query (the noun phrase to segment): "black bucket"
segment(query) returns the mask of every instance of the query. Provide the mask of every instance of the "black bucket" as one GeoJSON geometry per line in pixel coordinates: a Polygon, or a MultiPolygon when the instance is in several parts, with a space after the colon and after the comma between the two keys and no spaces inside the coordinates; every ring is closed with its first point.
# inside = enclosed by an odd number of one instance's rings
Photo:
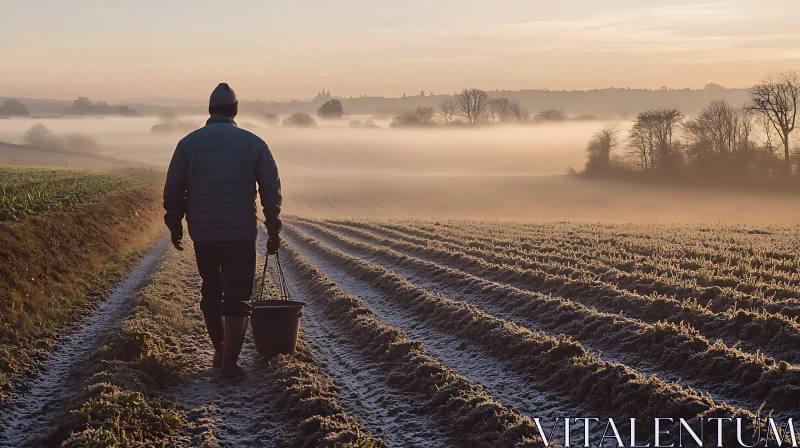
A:
{"type": "Polygon", "coordinates": [[[279,354],[290,354],[295,353],[303,307],[307,306],[305,302],[289,300],[266,300],[253,302],[254,308],[250,319],[253,338],[257,352],[264,357],[271,358],[279,354]]]}

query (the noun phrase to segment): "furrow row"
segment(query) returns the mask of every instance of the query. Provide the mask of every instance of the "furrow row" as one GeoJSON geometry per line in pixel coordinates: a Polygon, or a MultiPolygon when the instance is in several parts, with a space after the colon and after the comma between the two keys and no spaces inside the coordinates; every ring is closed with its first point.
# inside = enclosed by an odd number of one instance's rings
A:
{"type": "MultiPolygon", "coordinates": [[[[299,225],[337,241],[349,250],[378,256],[413,270],[422,278],[435,279],[442,284],[451,287],[476,301],[513,314],[534,328],[570,335],[607,352],[621,354],[630,358],[644,360],[659,372],[684,376],[697,386],[716,394],[748,401],[752,410],[765,400],[768,408],[783,411],[794,409],[800,387],[798,381],[798,371],[766,357],[750,355],[726,346],[719,341],[713,344],[685,326],[663,323],[653,325],[616,315],[606,314],[570,301],[521,290],[480,278],[481,269],[471,269],[480,275],[474,275],[342,236],[313,223],[294,221],[299,225]]],[[[418,250],[425,255],[425,249],[418,250]]]]}
{"type": "Polygon", "coordinates": [[[788,229],[775,230],[776,236],[755,234],[718,227],[712,231],[687,233],[685,228],[638,226],[622,229],[611,226],[597,229],[573,229],[568,225],[559,227],[543,224],[547,231],[540,233],[532,231],[529,225],[513,223],[492,227],[476,222],[445,223],[435,226],[425,223],[415,223],[414,227],[438,232],[451,231],[477,236],[486,235],[499,242],[508,241],[524,250],[553,249],[553,255],[569,254],[570,258],[616,265],[626,269],[652,273],[657,276],[679,271],[682,278],[695,282],[701,287],[726,286],[748,294],[755,294],[755,298],[775,296],[779,300],[800,298],[800,273],[788,229]],[[636,231],[645,233],[635,236],[636,231]]]}
{"type": "Polygon", "coordinates": [[[492,280],[504,283],[526,290],[549,294],[571,300],[611,313],[617,313],[652,324],[662,321],[689,325],[707,338],[718,338],[730,345],[737,344],[741,349],[754,353],[760,351],[770,356],[792,363],[800,363],[800,325],[795,318],[764,312],[730,308],[722,313],[717,313],[695,301],[679,300],[662,295],[645,296],[619,289],[615,286],[597,280],[587,272],[577,279],[543,270],[540,265],[503,254],[467,248],[433,239],[426,239],[410,236],[400,231],[357,225],[346,226],[326,222],[326,226],[363,237],[371,238],[371,242],[392,244],[396,241],[403,242],[402,248],[414,248],[439,255],[450,260],[458,258],[459,266],[463,264],[478,264],[492,280]]]}
{"type": "Polygon", "coordinates": [[[370,226],[358,221],[335,221],[335,223],[376,227],[397,231],[409,236],[455,244],[462,248],[471,248],[509,255],[537,265],[549,273],[562,274],[578,277],[588,274],[593,278],[633,292],[674,296],[679,299],[693,299],[715,312],[723,312],[731,308],[757,309],[790,317],[800,316],[800,288],[785,279],[776,280],[771,274],[769,280],[764,280],[764,274],[750,270],[735,273],[732,269],[721,273],[718,264],[709,260],[685,259],[674,259],[617,252],[615,246],[609,243],[575,247],[564,240],[557,240],[557,248],[537,246],[537,242],[526,241],[524,235],[516,235],[504,228],[497,234],[486,234],[483,228],[437,226],[421,223],[410,225],[383,223],[370,226]]]}
{"type": "MultiPolygon", "coordinates": [[[[539,440],[535,426],[530,419],[496,401],[482,388],[430,356],[420,342],[410,339],[401,331],[380,320],[359,298],[344,291],[335,284],[297,249],[286,245],[283,253],[289,255],[285,264],[293,287],[298,288],[309,302],[308,316],[303,325],[316,339],[315,344],[338,345],[357,352],[354,356],[365,358],[367,363],[374,364],[375,372],[382,372],[382,379],[386,384],[381,397],[361,396],[360,401],[379,400],[400,425],[406,422],[405,431],[419,432],[420,419],[432,419],[446,435],[438,440],[424,434],[397,441],[406,446],[431,446],[448,445],[447,440],[460,446],[514,446],[518,444],[534,444],[539,440]],[[419,406],[415,414],[412,409],[395,410],[406,405],[419,406]],[[406,403],[400,403],[397,397],[403,397],[406,403]]],[[[293,244],[299,243],[296,234],[289,228],[285,233],[293,244]]],[[[358,376],[364,372],[352,371],[347,373],[358,376]]],[[[364,366],[362,362],[352,367],[364,366]]]]}
{"type": "Polygon", "coordinates": [[[739,415],[753,415],[745,411],[734,409],[725,404],[717,404],[708,396],[654,376],[647,376],[621,365],[607,362],[589,353],[579,344],[566,337],[554,338],[527,329],[482,312],[472,306],[443,297],[411,283],[397,274],[336,249],[302,232],[292,225],[287,225],[285,232],[292,241],[301,241],[310,250],[346,271],[352,276],[383,292],[385,299],[405,308],[427,325],[462,338],[467,343],[482,347],[510,369],[528,376],[530,381],[550,393],[563,396],[586,409],[604,413],[611,409],[618,415],[637,415],[646,419],[661,415],[682,416],[686,418],[712,414],[739,415]]]}

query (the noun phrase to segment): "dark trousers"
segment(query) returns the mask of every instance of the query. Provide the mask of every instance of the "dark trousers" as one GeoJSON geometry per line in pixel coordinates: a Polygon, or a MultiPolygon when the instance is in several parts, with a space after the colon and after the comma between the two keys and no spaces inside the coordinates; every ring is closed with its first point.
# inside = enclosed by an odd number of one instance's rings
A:
{"type": "Polygon", "coordinates": [[[252,311],[252,307],[249,303],[252,294],[256,265],[256,240],[240,241],[203,241],[194,243],[197,263],[202,282],[200,308],[204,311],[220,313],[224,316],[237,317],[248,317],[252,311]]]}

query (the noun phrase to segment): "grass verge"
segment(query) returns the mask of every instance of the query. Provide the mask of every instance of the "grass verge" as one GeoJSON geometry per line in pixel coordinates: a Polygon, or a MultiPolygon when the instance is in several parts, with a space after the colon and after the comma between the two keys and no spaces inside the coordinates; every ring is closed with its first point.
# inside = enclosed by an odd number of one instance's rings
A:
{"type": "Polygon", "coordinates": [[[180,432],[186,421],[185,415],[174,402],[163,397],[162,393],[167,387],[189,375],[191,363],[183,353],[181,338],[189,329],[180,300],[191,264],[188,257],[172,252],[167,254],[148,284],[135,293],[130,300],[131,311],[121,323],[91,354],[84,366],[73,372],[73,376],[82,381],[81,391],[69,406],[72,410],[60,419],[60,424],[41,444],[45,446],[85,447],[146,446],[173,446],[180,443],[180,432]]]}
{"type": "Polygon", "coordinates": [[[8,222],[0,223],[0,401],[4,400],[12,386],[34,372],[38,362],[46,356],[62,333],[94,308],[104,297],[111,284],[120,279],[138,257],[139,252],[149,246],[157,232],[161,229],[157,217],[161,214],[159,186],[153,183],[99,197],[93,202],[82,204],[67,212],[55,212],[14,223],[8,222]]]}

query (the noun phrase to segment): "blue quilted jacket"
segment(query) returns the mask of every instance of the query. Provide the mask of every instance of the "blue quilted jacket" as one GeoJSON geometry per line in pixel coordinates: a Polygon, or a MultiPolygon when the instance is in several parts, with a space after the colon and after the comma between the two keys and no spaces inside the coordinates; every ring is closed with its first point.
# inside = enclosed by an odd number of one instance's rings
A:
{"type": "Polygon", "coordinates": [[[265,216],[268,235],[276,235],[280,232],[281,188],[276,164],[266,143],[256,135],[237,127],[233,119],[220,115],[212,115],[204,127],[189,134],[178,143],[168,170],[164,193],[165,222],[170,229],[179,228],[185,214],[192,241],[229,241],[255,239],[257,233],[256,184],[265,216]]]}

